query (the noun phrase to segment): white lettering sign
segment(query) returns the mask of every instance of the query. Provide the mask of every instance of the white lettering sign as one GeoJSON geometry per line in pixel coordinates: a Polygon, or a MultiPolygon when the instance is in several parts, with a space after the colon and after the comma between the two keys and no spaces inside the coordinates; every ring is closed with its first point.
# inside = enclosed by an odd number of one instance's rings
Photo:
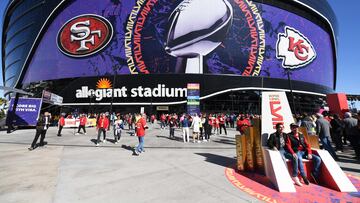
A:
{"type": "Polygon", "coordinates": [[[104,98],[109,98],[113,97],[115,98],[138,97],[142,98],[157,97],[187,97],[187,88],[168,88],[163,84],[159,84],[154,88],[139,86],[136,88],[132,88],[128,93],[128,89],[124,86],[120,88],[108,89],[91,89],[87,86],[82,86],[81,89],[76,90],[76,98],[85,98],[94,97],[96,101],[100,101],[104,98]]]}

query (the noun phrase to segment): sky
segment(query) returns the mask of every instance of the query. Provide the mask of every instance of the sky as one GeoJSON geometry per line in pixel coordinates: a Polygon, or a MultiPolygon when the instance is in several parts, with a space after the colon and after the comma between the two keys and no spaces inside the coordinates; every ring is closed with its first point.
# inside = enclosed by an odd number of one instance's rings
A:
{"type": "MultiPolygon", "coordinates": [[[[358,22],[360,17],[359,11],[360,5],[360,0],[328,0],[336,15],[338,20],[339,31],[338,36],[338,51],[337,74],[337,79],[336,92],[341,93],[352,94],[356,94],[360,95],[360,67],[359,63],[360,55],[360,40],[356,38],[359,36],[360,30],[360,23],[358,22]]],[[[5,7],[7,0],[0,0],[0,20],[1,24],[2,24],[5,7]]],[[[0,81],[0,85],[2,85],[2,79],[0,81]]],[[[0,70],[0,78],[2,78],[1,73],[0,70]]],[[[360,106],[358,101],[357,106],[360,106]]],[[[0,95],[2,95],[1,91],[0,95]]],[[[0,47],[1,49],[1,42],[0,47]]]]}
{"type": "Polygon", "coordinates": [[[337,83],[336,92],[351,94],[360,94],[360,66],[359,62],[360,56],[360,40],[355,39],[359,36],[360,30],[360,26],[359,19],[360,15],[359,11],[360,7],[360,0],[328,0],[336,15],[338,20],[339,31],[338,40],[338,50],[337,83]]]}

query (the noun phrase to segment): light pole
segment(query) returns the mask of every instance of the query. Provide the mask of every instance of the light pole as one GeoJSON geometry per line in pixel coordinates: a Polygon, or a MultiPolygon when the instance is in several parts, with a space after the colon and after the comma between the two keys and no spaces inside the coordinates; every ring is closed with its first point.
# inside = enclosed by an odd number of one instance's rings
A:
{"type": "Polygon", "coordinates": [[[92,98],[94,97],[94,93],[92,92],[89,96],[89,107],[88,112],[91,113],[92,113],[91,110],[92,110],[91,107],[92,98]]]}
{"type": "Polygon", "coordinates": [[[296,106],[293,92],[292,87],[292,82],[290,76],[290,69],[287,69],[287,73],[289,85],[290,92],[292,99],[293,107],[295,116],[297,113],[296,106]]]}
{"type": "Polygon", "coordinates": [[[117,68],[116,64],[114,67],[113,65],[113,73],[114,71],[113,78],[112,93],[111,101],[110,106],[110,115],[112,115],[113,111],[113,107],[114,93],[114,89],[116,82],[117,68]]]}

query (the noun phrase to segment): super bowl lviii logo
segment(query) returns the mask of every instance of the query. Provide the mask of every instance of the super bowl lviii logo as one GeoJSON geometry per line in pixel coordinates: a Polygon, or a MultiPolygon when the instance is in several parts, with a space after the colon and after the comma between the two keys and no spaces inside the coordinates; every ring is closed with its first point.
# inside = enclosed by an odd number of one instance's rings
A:
{"type": "Polygon", "coordinates": [[[57,43],[59,48],[61,52],[69,56],[76,57],[83,57],[91,55],[98,52],[106,46],[110,42],[113,35],[113,29],[111,24],[108,20],[103,17],[97,15],[89,14],[74,17],[64,24],[60,30],[57,37],[57,43]]]}
{"type": "Polygon", "coordinates": [[[276,51],[277,54],[276,57],[283,60],[282,64],[284,68],[288,68],[293,69],[303,67],[311,63],[316,57],[316,52],[313,46],[309,40],[301,33],[297,30],[291,27],[285,26],[285,33],[279,33],[278,36],[276,51]]]}

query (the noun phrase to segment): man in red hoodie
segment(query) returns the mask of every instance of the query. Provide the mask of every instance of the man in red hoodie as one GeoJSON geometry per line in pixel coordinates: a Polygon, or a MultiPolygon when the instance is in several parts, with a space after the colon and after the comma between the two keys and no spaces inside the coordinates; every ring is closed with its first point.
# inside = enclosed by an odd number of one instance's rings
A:
{"type": "Polygon", "coordinates": [[[80,129],[83,129],[85,135],[86,135],[86,131],[85,126],[87,122],[87,119],[85,114],[82,114],[80,118],[80,124],[78,128],[78,132],[75,134],[79,134],[80,133],[80,129]]]}
{"type": "Polygon", "coordinates": [[[61,116],[58,123],[58,132],[57,136],[61,136],[61,132],[63,128],[64,124],[65,126],[65,121],[64,114],[61,114],[61,116]]]}
{"type": "Polygon", "coordinates": [[[100,140],[100,136],[102,132],[103,134],[103,141],[101,142],[105,143],[106,141],[106,132],[109,126],[109,121],[105,114],[101,114],[100,118],[98,119],[97,126],[98,134],[96,146],[99,146],[100,140]]]}
{"type": "Polygon", "coordinates": [[[298,169],[299,167],[300,173],[301,177],[302,175],[303,180],[306,185],[309,185],[309,181],[306,175],[303,164],[302,159],[306,158],[313,161],[313,171],[311,172],[311,176],[316,184],[317,182],[318,184],[318,178],[320,174],[320,169],[321,161],[320,157],[317,156],[313,154],[310,145],[305,138],[303,134],[298,131],[298,127],[300,127],[296,124],[292,123],[293,124],[290,124],[291,131],[288,135],[286,141],[286,148],[289,153],[292,154],[293,158],[298,161],[298,167],[294,167],[292,177],[294,181],[297,185],[302,186],[299,182],[298,177],[298,169]]]}
{"type": "Polygon", "coordinates": [[[144,143],[145,129],[149,128],[148,127],[146,123],[146,116],[144,113],[142,116],[140,115],[137,116],[141,116],[141,117],[136,123],[136,134],[138,137],[139,143],[134,152],[134,155],[139,155],[139,153],[145,152],[144,147],[144,143]]]}

